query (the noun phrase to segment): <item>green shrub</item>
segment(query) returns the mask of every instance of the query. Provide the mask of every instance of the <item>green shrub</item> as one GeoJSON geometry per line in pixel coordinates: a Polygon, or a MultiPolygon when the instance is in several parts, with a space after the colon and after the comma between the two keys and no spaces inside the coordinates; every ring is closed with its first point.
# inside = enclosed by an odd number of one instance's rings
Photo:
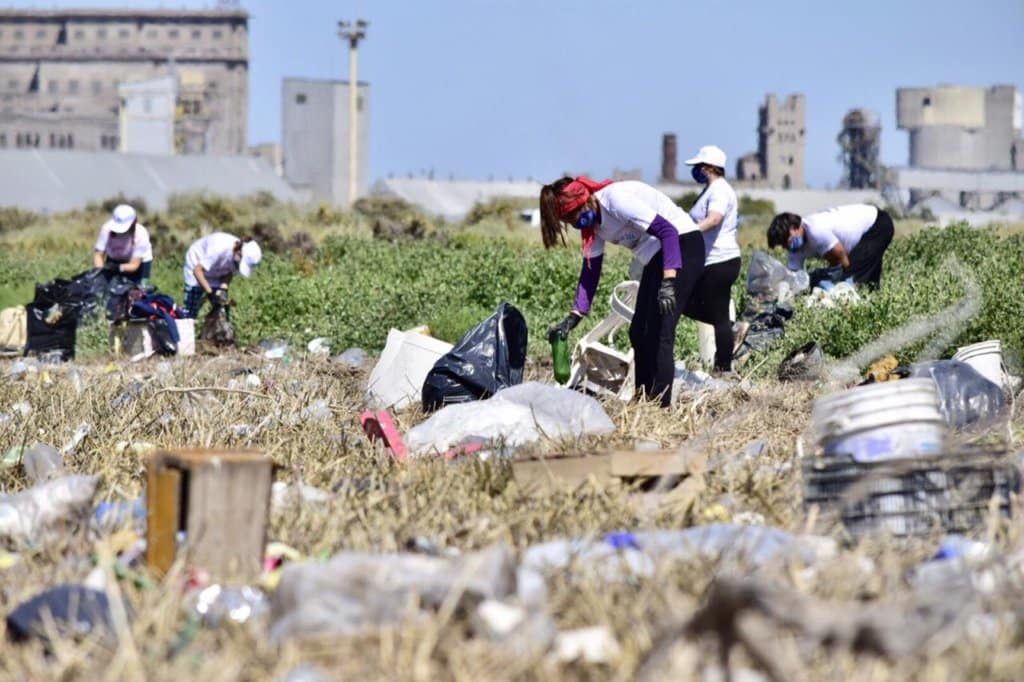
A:
{"type": "Polygon", "coordinates": [[[33,212],[13,207],[8,206],[6,207],[0,207],[0,233],[6,232],[21,231],[28,227],[40,219],[38,215],[33,212]]]}

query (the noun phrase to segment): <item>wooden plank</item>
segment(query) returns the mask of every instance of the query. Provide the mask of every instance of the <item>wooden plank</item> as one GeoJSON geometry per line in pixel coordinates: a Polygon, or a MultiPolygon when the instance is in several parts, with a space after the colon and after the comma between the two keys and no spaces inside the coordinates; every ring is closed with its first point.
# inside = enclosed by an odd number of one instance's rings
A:
{"type": "Polygon", "coordinates": [[[675,450],[658,450],[656,451],[614,451],[610,453],[610,474],[616,477],[647,477],[673,475],[688,475],[696,469],[702,469],[708,456],[701,452],[690,452],[675,450]]]}
{"type": "Polygon", "coordinates": [[[606,455],[600,454],[587,456],[573,456],[513,461],[512,466],[514,475],[519,486],[530,491],[576,488],[592,477],[599,482],[607,482],[611,480],[609,468],[610,458],[606,455]]]}
{"type": "Polygon", "coordinates": [[[172,469],[164,469],[160,458],[150,458],[147,474],[147,539],[146,560],[149,567],[159,574],[167,573],[174,561],[176,553],[176,536],[179,529],[180,501],[182,476],[179,471],[172,469]]]}

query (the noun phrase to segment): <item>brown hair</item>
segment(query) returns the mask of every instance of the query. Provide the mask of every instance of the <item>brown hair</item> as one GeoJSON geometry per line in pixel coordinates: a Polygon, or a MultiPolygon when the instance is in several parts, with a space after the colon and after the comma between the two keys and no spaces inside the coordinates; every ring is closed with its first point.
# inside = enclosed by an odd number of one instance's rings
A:
{"type": "Polygon", "coordinates": [[[560,217],[559,202],[559,196],[564,188],[574,180],[569,177],[563,177],[554,182],[542,187],[539,200],[541,223],[541,233],[545,248],[549,249],[557,245],[560,239],[565,246],[564,225],[560,217]]]}
{"type": "Polygon", "coordinates": [[[767,241],[769,248],[780,247],[786,248],[789,237],[790,231],[801,224],[802,220],[800,216],[789,212],[784,212],[775,216],[771,222],[767,232],[767,241]]]}

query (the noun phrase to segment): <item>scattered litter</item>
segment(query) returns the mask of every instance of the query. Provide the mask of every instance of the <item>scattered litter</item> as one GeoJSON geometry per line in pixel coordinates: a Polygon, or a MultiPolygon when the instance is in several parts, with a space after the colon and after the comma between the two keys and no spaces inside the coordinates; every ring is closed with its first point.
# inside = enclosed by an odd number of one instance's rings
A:
{"type": "Polygon", "coordinates": [[[33,409],[31,404],[27,401],[20,401],[15,403],[11,406],[11,410],[23,418],[32,413],[33,409]]]}
{"type": "Polygon", "coordinates": [[[56,626],[56,633],[60,638],[81,639],[97,633],[116,640],[116,635],[112,622],[109,602],[104,592],[77,585],[64,584],[41,592],[19,606],[6,617],[8,634],[15,642],[24,642],[33,638],[47,642],[53,631],[48,626],[48,622],[56,626]]]}
{"type": "Polygon", "coordinates": [[[610,664],[621,655],[621,648],[614,636],[608,628],[603,626],[598,626],[567,631],[558,633],[555,639],[553,655],[557,661],[566,663],[578,660],[593,664],[610,664]]]}
{"type": "Polygon", "coordinates": [[[124,408],[136,399],[141,393],[144,385],[138,381],[134,381],[126,387],[124,391],[111,401],[110,405],[112,410],[118,410],[124,408]]]}
{"type": "Polygon", "coordinates": [[[366,352],[362,348],[354,347],[346,350],[334,358],[335,362],[354,368],[358,368],[363,366],[367,360],[366,352]]]}
{"type": "Polygon", "coordinates": [[[225,586],[214,584],[199,590],[195,590],[186,595],[185,602],[186,608],[195,615],[208,627],[217,627],[226,619],[234,623],[243,624],[268,612],[269,606],[267,597],[259,588],[248,586],[225,586]]]}
{"type": "Polygon", "coordinates": [[[453,558],[404,553],[394,554],[375,554],[344,551],[325,563],[306,563],[285,565],[278,588],[271,594],[271,638],[275,640],[306,635],[348,635],[362,633],[367,629],[396,624],[416,606],[422,609],[437,610],[452,593],[469,603],[484,599],[501,600],[515,592],[515,567],[509,548],[499,544],[483,550],[453,558]]]}
{"type": "Polygon", "coordinates": [[[330,350],[329,340],[321,336],[310,341],[307,345],[307,350],[310,354],[325,356],[329,356],[330,350]]]}
{"type": "Polygon", "coordinates": [[[825,364],[823,351],[817,342],[812,341],[795,349],[786,356],[780,364],[777,375],[780,381],[817,381],[825,378],[825,364]]]}
{"type": "Polygon", "coordinates": [[[452,345],[429,336],[412,331],[406,332],[391,329],[388,334],[386,345],[369,377],[366,398],[372,408],[401,410],[420,401],[423,385],[427,375],[438,360],[452,349],[452,345]]]}
{"type": "Polygon", "coordinates": [[[262,381],[259,375],[252,373],[246,375],[245,380],[246,386],[250,388],[258,388],[262,385],[262,381]]]}
{"type": "Polygon", "coordinates": [[[509,303],[502,303],[496,313],[469,330],[449,352],[437,360],[426,376],[422,386],[422,403],[425,411],[432,412],[446,406],[489,398],[500,390],[522,383],[528,340],[527,324],[521,312],[509,303]]]}
{"type": "Polygon", "coordinates": [[[76,429],[69,441],[61,448],[61,452],[65,455],[73,453],[74,451],[91,431],[91,425],[83,421],[76,429]]]}
{"type": "Polygon", "coordinates": [[[686,369],[684,363],[676,363],[672,389],[672,402],[676,401],[680,395],[698,393],[706,391],[720,391],[729,389],[732,384],[721,379],[717,379],[700,370],[693,371],[686,369]]]}
{"type": "Polygon", "coordinates": [[[99,482],[99,476],[67,475],[35,486],[27,490],[11,495],[0,495],[0,540],[12,541],[16,544],[40,544],[49,538],[50,532],[61,526],[77,527],[86,525],[92,509],[92,500],[99,482]]]}
{"type": "Polygon", "coordinates": [[[271,490],[271,509],[276,510],[298,503],[322,504],[328,502],[332,497],[331,493],[320,488],[302,483],[296,484],[288,484],[282,481],[272,483],[271,490]]]}
{"type": "Polygon", "coordinates": [[[7,376],[10,378],[17,378],[35,368],[31,366],[26,362],[22,360],[17,360],[10,365],[8,369],[7,376]]]}
{"type": "Polygon", "coordinates": [[[109,529],[121,528],[130,523],[145,521],[147,514],[146,501],[142,495],[133,500],[127,501],[104,501],[97,506],[93,516],[98,527],[109,529]]]}
{"type": "Polygon", "coordinates": [[[807,307],[818,307],[830,309],[858,304],[863,300],[852,283],[844,281],[834,284],[823,282],[821,286],[814,287],[804,300],[807,307]]]}
{"type": "Polygon", "coordinates": [[[263,356],[269,359],[279,359],[283,358],[289,349],[289,344],[282,339],[267,339],[259,342],[258,346],[264,351],[263,356]]]}
{"type": "Polygon", "coordinates": [[[304,663],[288,671],[282,682],[331,682],[332,678],[330,677],[320,669],[308,663],[304,663]]]}
{"type": "Polygon", "coordinates": [[[512,448],[536,441],[543,437],[556,441],[614,432],[615,427],[601,405],[593,398],[566,388],[534,382],[529,382],[498,391],[491,399],[447,406],[407,432],[405,442],[412,454],[419,456],[435,453],[442,453],[472,438],[488,441],[499,441],[512,448]]]}
{"type": "Polygon", "coordinates": [[[791,271],[783,264],[770,256],[762,250],[754,250],[748,270],[746,284],[748,293],[763,301],[784,302],[790,299],[796,294],[806,291],[810,285],[810,276],[803,270],[791,271]]]}
{"type": "Polygon", "coordinates": [[[939,360],[911,365],[907,373],[912,378],[931,378],[938,393],[940,411],[947,424],[956,429],[960,429],[971,424],[991,421],[1000,415],[1006,404],[1004,396],[999,384],[991,382],[969,364],[955,360],[939,360]]]}
{"type": "Polygon", "coordinates": [[[297,417],[297,422],[308,421],[320,421],[331,417],[331,410],[328,402],[323,399],[318,399],[300,411],[297,417]]]}
{"type": "Polygon", "coordinates": [[[19,446],[14,446],[6,450],[0,459],[0,470],[17,466],[21,462],[22,456],[24,452],[24,448],[19,446]]]}
{"type": "Polygon", "coordinates": [[[126,454],[131,454],[140,457],[156,450],[156,445],[145,441],[118,441],[113,448],[113,452],[119,455],[126,454]]]}
{"type": "Polygon", "coordinates": [[[22,465],[30,481],[34,484],[43,482],[61,473],[63,466],[63,458],[60,451],[46,443],[36,443],[29,450],[25,452],[22,458],[22,465]]]}

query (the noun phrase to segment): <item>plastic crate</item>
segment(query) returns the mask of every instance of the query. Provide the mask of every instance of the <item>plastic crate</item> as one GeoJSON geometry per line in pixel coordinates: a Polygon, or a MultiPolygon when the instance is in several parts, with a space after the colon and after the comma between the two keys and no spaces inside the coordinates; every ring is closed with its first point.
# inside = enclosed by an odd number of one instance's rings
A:
{"type": "Polygon", "coordinates": [[[994,496],[1000,517],[1008,518],[1013,515],[1016,496],[1021,489],[1021,474],[1017,464],[1017,455],[993,449],[964,449],[926,458],[860,463],[849,457],[810,458],[803,466],[805,511],[817,506],[820,520],[825,526],[840,521],[851,537],[857,538],[869,533],[880,532],[899,537],[926,536],[942,533],[963,533],[984,528],[994,496]]]}

